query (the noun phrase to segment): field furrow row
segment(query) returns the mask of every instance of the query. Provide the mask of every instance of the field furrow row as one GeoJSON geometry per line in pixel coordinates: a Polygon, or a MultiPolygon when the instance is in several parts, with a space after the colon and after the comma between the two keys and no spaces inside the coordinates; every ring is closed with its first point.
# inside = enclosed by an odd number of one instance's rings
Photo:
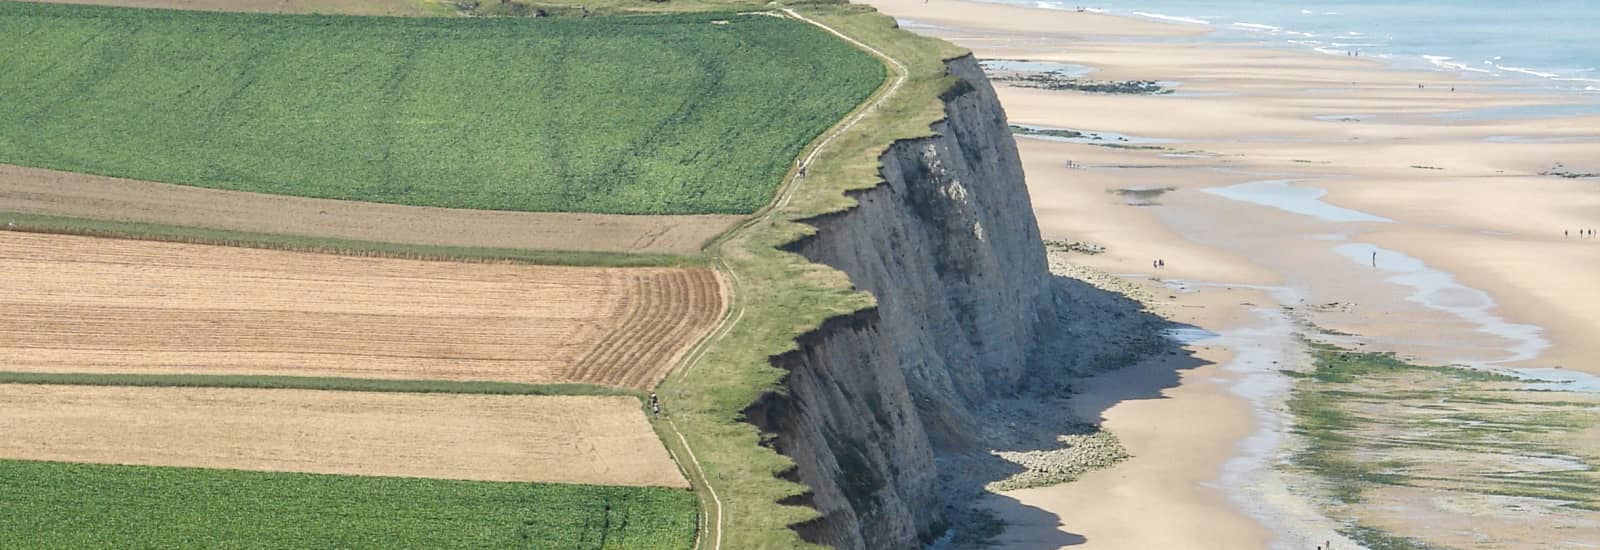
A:
{"type": "Polygon", "coordinates": [[[8,268],[0,287],[0,358],[9,370],[58,372],[209,373],[502,381],[538,383],[581,382],[644,389],[661,378],[672,357],[711,325],[722,308],[713,273],[705,269],[514,266],[346,257],[289,252],[39,234],[0,232],[0,258],[8,268]]]}

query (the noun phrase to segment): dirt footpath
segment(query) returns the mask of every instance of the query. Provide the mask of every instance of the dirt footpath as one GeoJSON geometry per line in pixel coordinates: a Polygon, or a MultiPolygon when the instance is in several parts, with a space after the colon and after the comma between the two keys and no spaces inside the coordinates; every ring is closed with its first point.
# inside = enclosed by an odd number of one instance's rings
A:
{"type": "Polygon", "coordinates": [[[619,485],[687,487],[687,483],[648,424],[636,398],[615,396],[508,396],[198,388],[147,388],[0,384],[0,457],[58,461],[503,481],[528,481],[619,485]]]}
{"type": "Polygon", "coordinates": [[[0,211],[223,229],[229,230],[424,245],[545,250],[691,254],[698,253],[705,242],[736,224],[744,216],[728,215],[653,216],[490,211],[435,208],[294,197],[209,189],[0,164],[0,211]]]}
{"type": "Polygon", "coordinates": [[[723,302],[715,275],[707,269],[645,268],[599,268],[474,264],[334,256],[305,253],[0,231],[0,370],[54,372],[254,374],[400,379],[477,380],[536,383],[579,382],[643,389],[660,381],[676,357],[717,320],[723,302]]]}

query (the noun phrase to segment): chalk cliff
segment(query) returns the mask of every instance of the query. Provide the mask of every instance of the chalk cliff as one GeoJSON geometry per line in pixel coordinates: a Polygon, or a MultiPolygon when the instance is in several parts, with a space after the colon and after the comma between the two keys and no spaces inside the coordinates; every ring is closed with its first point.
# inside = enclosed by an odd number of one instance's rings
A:
{"type": "Polygon", "coordinates": [[[788,371],[784,392],[770,394],[746,410],[746,419],[770,434],[774,446],[798,465],[789,475],[812,489],[801,500],[821,511],[821,519],[795,527],[806,539],[840,548],[916,548],[940,536],[946,528],[935,455],[976,445],[980,410],[987,402],[1016,394],[1055,366],[1037,359],[1045,336],[1057,333],[1061,317],[1017,151],[1005,115],[977,61],[969,56],[947,61],[947,71],[959,80],[944,96],[946,119],[934,125],[935,136],[897,142],[881,157],[881,184],[852,194],[858,207],[807,221],[818,229],[817,235],[794,244],[791,250],[847,273],[855,286],[876,296],[878,308],[832,320],[800,341],[798,350],[773,360],[788,371]]]}

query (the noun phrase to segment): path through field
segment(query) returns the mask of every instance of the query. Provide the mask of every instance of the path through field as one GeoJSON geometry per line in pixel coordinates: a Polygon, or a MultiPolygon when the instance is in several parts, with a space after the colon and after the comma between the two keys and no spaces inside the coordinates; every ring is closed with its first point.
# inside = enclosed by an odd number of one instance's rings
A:
{"type": "Polygon", "coordinates": [[[723,303],[714,273],[704,269],[654,268],[594,268],[474,264],[334,256],[304,253],[0,231],[0,365],[6,370],[46,372],[256,374],[397,379],[470,380],[539,383],[578,382],[641,389],[653,387],[683,350],[717,320],[723,303]]]}
{"type": "MultiPolygon", "coordinates": [[[[804,180],[803,174],[822,150],[836,138],[854,127],[898,92],[909,76],[909,69],[898,59],[814,19],[808,18],[791,9],[785,8],[783,14],[819,28],[874,56],[892,68],[893,78],[850,116],[821,137],[798,162],[796,168],[787,175],[777,195],[770,204],[733,231],[725,235],[725,239],[759,223],[770,223],[788,204],[804,180]]],[[[722,500],[711,483],[682,430],[669,419],[667,425],[684,447],[688,460],[678,459],[697,487],[703,487],[711,510],[701,534],[696,540],[695,549],[708,546],[713,550],[721,550],[725,511],[722,500]]],[[[741,286],[741,278],[724,257],[721,249],[728,241],[724,240],[707,247],[713,258],[714,264],[729,280],[732,305],[716,329],[700,344],[695,352],[685,357],[680,370],[686,375],[704,356],[704,351],[721,342],[744,317],[745,308],[737,299],[741,286]]]]}
{"type": "Polygon", "coordinates": [[[624,396],[518,396],[386,393],[275,389],[153,388],[0,384],[0,458],[102,463],[457,479],[683,487],[688,485],[647,422],[637,398],[624,396]]]}

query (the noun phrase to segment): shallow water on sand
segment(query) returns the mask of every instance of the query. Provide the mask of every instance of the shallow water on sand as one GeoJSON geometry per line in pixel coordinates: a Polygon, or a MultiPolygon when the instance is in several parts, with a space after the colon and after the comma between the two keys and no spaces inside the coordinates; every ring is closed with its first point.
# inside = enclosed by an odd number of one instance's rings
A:
{"type": "Polygon", "coordinates": [[[1508,356],[1502,359],[1484,362],[1456,359],[1450,361],[1482,366],[1531,360],[1551,346],[1539,326],[1510,322],[1494,313],[1497,304],[1487,292],[1460,284],[1452,274],[1428,267],[1422,260],[1397,251],[1384,249],[1367,243],[1349,243],[1334,247],[1333,251],[1362,266],[1370,263],[1377,269],[1390,275],[1384,281],[1406,287],[1413,291],[1407,298],[1430,308],[1449,313],[1476,325],[1477,331],[1515,342],[1507,350],[1508,356]]]}
{"type": "Polygon", "coordinates": [[[1335,206],[1320,200],[1328,192],[1320,188],[1294,185],[1293,180],[1262,180],[1223,187],[1207,188],[1206,192],[1234,200],[1266,206],[1331,222],[1371,222],[1390,223],[1394,220],[1350,209],[1335,206]]]}
{"type": "Polygon", "coordinates": [[[1098,69],[1089,66],[1077,64],[1047,61],[1019,60],[993,59],[980,60],[981,67],[989,71],[1032,73],[1058,73],[1065,76],[1074,78],[1086,76],[1098,69]]]}

